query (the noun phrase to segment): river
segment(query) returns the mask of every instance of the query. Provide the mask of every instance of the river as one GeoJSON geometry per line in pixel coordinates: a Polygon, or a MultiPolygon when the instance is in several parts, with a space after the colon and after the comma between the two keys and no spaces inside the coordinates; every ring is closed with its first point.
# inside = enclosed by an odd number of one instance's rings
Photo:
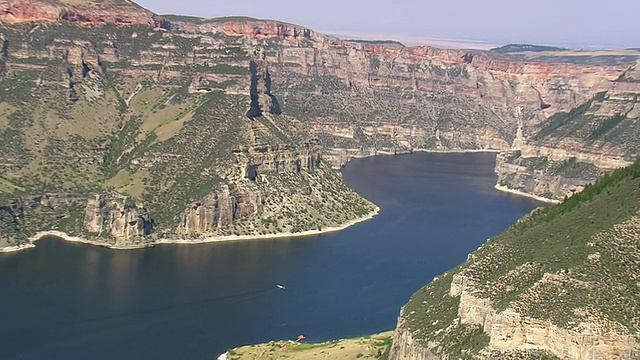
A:
{"type": "Polygon", "coordinates": [[[214,359],[228,348],[275,339],[294,339],[301,333],[311,342],[356,336],[393,329],[401,307],[413,293],[436,276],[456,266],[489,237],[502,232],[517,219],[543,203],[532,199],[495,190],[494,153],[433,154],[418,153],[401,156],[381,156],[354,160],[341,171],[347,183],[382,209],[374,219],[338,232],[304,237],[239,241],[190,245],[167,244],[139,250],[113,250],[51,238],[41,239],[33,249],[0,255],[0,359],[214,359]]]}

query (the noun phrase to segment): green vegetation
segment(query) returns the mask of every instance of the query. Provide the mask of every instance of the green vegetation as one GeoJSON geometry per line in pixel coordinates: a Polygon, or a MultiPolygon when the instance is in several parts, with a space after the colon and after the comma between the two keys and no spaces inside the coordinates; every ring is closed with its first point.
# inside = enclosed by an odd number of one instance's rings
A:
{"type": "Polygon", "coordinates": [[[569,113],[563,112],[559,112],[553,115],[548,119],[546,121],[543,126],[538,132],[535,136],[535,139],[539,140],[553,134],[553,133],[557,131],[564,126],[571,123],[578,118],[584,115],[591,107],[593,103],[593,100],[591,100],[573,109],[569,113]]]}
{"type": "Polygon", "coordinates": [[[172,14],[163,14],[162,17],[170,21],[175,21],[191,23],[201,23],[206,21],[208,19],[195,16],[182,15],[172,14]]]}
{"type": "Polygon", "coordinates": [[[16,191],[20,192],[24,192],[25,188],[15,184],[7,180],[0,177],[0,193],[14,192],[16,191]]]}
{"type": "Polygon", "coordinates": [[[527,44],[510,44],[500,47],[494,48],[489,51],[503,54],[528,51],[533,52],[563,51],[568,49],[558,47],[537,45],[527,44]]]}
{"type": "Polygon", "coordinates": [[[619,124],[626,119],[626,115],[622,114],[618,114],[601,122],[597,127],[589,136],[589,140],[596,140],[601,138],[619,124]]]}
{"type": "MultiPolygon", "coordinates": [[[[589,221],[593,229],[582,236],[587,237],[600,229],[606,229],[635,213],[640,205],[637,201],[639,192],[634,186],[640,176],[640,158],[633,165],[617,170],[613,173],[604,175],[593,184],[588,185],[582,192],[566,199],[560,204],[542,209],[536,212],[525,221],[517,223],[514,227],[515,231],[522,227],[534,227],[542,223],[546,224],[555,219],[569,213],[573,210],[585,206],[593,207],[588,211],[602,215],[612,215],[611,219],[599,219],[599,223],[589,221]],[[624,197],[628,196],[630,201],[625,204],[624,197]],[[599,201],[594,206],[594,199],[599,201]],[[613,194],[614,189],[617,194],[613,194]]],[[[581,237],[577,234],[572,236],[581,237]]]]}

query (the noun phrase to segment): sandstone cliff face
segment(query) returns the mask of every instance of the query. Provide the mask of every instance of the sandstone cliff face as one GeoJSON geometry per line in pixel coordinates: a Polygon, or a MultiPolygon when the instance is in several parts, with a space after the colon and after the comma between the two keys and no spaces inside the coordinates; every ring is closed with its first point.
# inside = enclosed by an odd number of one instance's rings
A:
{"type": "Polygon", "coordinates": [[[288,40],[310,39],[313,35],[312,31],[301,26],[290,24],[286,24],[276,21],[257,21],[249,19],[244,20],[234,21],[226,21],[221,24],[221,30],[228,35],[233,35],[246,36],[252,38],[264,38],[279,37],[288,40]]]}
{"type": "Polygon", "coordinates": [[[497,156],[496,161],[495,171],[498,176],[497,187],[503,189],[513,190],[547,199],[560,201],[565,196],[570,196],[583,190],[585,185],[592,182],[606,172],[612,170],[617,167],[598,167],[591,161],[580,161],[569,155],[578,155],[574,153],[568,153],[564,156],[534,156],[524,157],[521,153],[503,152],[497,156]]]}
{"type": "Polygon", "coordinates": [[[611,83],[629,67],[621,66],[595,66],[554,63],[530,63],[508,60],[486,52],[468,52],[461,50],[446,50],[429,47],[405,47],[356,43],[325,37],[310,46],[285,46],[279,49],[265,45],[266,60],[280,65],[278,69],[303,74],[332,75],[342,80],[346,84],[368,86],[375,88],[388,87],[402,89],[410,94],[422,90],[434,92],[442,91],[459,96],[466,96],[491,105],[520,107],[548,114],[573,108],[596,93],[611,88],[611,83]]]}
{"type": "Polygon", "coordinates": [[[255,215],[259,215],[262,211],[264,200],[264,195],[254,186],[245,182],[244,186],[239,184],[233,192],[227,185],[221,185],[218,190],[210,194],[201,201],[194,203],[185,211],[180,225],[177,231],[179,235],[190,235],[211,234],[222,228],[230,226],[234,221],[243,217],[255,215]]]}
{"type": "Polygon", "coordinates": [[[322,148],[316,144],[308,143],[298,148],[294,148],[286,145],[280,146],[256,146],[246,149],[238,150],[234,152],[238,166],[242,170],[241,177],[253,180],[260,174],[275,174],[287,172],[297,172],[303,169],[311,170],[318,167],[323,157],[322,152],[322,148]]]}
{"type": "Polygon", "coordinates": [[[85,207],[84,226],[88,232],[100,238],[112,239],[107,241],[112,243],[117,247],[125,247],[130,246],[135,243],[146,242],[145,237],[154,232],[154,223],[149,213],[140,202],[134,201],[126,196],[114,193],[107,194],[98,194],[93,197],[88,199],[85,207]]]}
{"type": "MultiPolygon", "coordinates": [[[[222,184],[214,191],[200,201],[192,203],[183,215],[177,232],[181,235],[207,235],[218,234],[243,219],[252,218],[259,218],[265,207],[266,199],[273,190],[269,185],[268,178],[282,176],[286,174],[298,174],[302,171],[313,170],[319,166],[322,158],[321,149],[317,144],[307,144],[300,149],[287,146],[258,146],[235,151],[237,171],[229,173],[226,184],[222,184]]],[[[294,189],[280,188],[280,191],[297,191],[294,189]]]]}
{"type": "MultiPolygon", "coordinates": [[[[450,296],[460,296],[459,314],[461,323],[479,325],[491,339],[489,346],[494,349],[501,350],[521,349],[525,350],[539,349],[548,351],[561,358],[568,358],[581,360],[592,359],[637,359],[640,355],[640,342],[638,336],[632,335],[606,334],[600,334],[592,329],[581,332],[571,331],[554,325],[550,322],[530,318],[522,315],[512,309],[498,312],[492,307],[491,301],[475,297],[468,293],[466,289],[452,286],[450,296]]],[[[461,276],[454,276],[454,282],[458,282],[456,278],[461,276]]]]}
{"type": "Polygon", "coordinates": [[[136,5],[132,2],[124,0],[114,0],[95,2],[86,1],[82,2],[46,1],[31,1],[9,0],[0,3],[0,21],[8,24],[36,21],[65,21],[89,24],[101,24],[105,23],[124,24],[142,24],[152,26],[157,24],[153,13],[136,5]]]}
{"type": "Polygon", "coordinates": [[[393,338],[392,347],[390,351],[389,360],[436,360],[441,359],[435,355],[429,350],[414,339],[412,334],[402,326],[401,320],[403,319],[399,318],[397,327],[393,338]]]}
{"type": "MultiPolygon", "coordinates": [[[[510,309],[499,313],[491,307],[490,301],[473,297],[465,292],[455,295],[452,286],[452,296],[460,296],[459,318],[460,324],[479,325],[490,338],[488,348],[484,350],[484,354],[479,354],[478,358],[528,358],[530,353],[536,351],[543,351],[563,359],[589,360],[596,359],[607,359],[626,360],[637,359],[640,355],[640,344],[638,336],[628,335],[602,335],[589,332],[581,333],[560,328],[548,322],[524,317],[510,309]]],[[[435,355],[421,342],[417,340],[412,332],[404,326],[402,317],[408,314],[401,314],[394,336],[389,358],[395,360],[430,360],[442,358],[435,355]]]]}
{"type": "Polygon", "coordinates": [[[262,39],[279,38],[291,41],[320,38],[322,36],[300,25],[288,24],[271,20],[263,20],[248,18],[239,18],[232,20],[222,18],[220,19],[197,19],[194,21],[173,21],[171,26],[192,33],[212,33],[220,32],[230,36],[238,36],[256,39],[262,39]]]}

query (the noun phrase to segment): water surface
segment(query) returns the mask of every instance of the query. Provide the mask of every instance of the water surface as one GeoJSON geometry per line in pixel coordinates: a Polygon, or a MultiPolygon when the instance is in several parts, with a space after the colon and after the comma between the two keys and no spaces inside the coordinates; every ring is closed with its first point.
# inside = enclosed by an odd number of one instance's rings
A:
{"type": "Polygon", "coordinates": [[[305,237],[188,245],[164,245],[138,250],[113,250],[49,238],[39,241],[36,248],[0,256],[0,359],[214,359],[228,348],[275,339],[293,339],[304,333],[311,342],[355,336],[393,329],[400,308],[416,290],[436,276],[455,266],[491,236],[503,231],[518,218],[542,204],[534,200],[492,189],[496,179],[493,170],[495,155],[487,153],[441,154],[419,153],[394,157],[384,156],[355,160],[342,171],[345,181],[381,208],[380,214],[374,219],[339,232],[305,237]],[[276,284],[285,284],[286,290],[276,289],[276,284]]]}

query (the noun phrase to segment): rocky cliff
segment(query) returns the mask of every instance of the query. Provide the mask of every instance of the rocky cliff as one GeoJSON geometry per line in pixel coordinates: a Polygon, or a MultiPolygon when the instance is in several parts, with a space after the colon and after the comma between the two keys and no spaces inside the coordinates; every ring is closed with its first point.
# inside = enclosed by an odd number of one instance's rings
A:
{"type": "Polygon", "coordinates": [[[30,22],[54,22],[63,21],[90,25],[107,23],[120,24],[140,24],[153,26],[162,24],[160,18],[151,12],[128,0],[79,1],[52,0],[44,1],[31,1],[7,0],[0,3],[0,22],[11,24],[30,22]]]}
{"type": "MultiPolygon", "coordinates": [[[[637,155],[638,142],[625,134],[637,134],[637,96],[640,90],[632,80],[633,64],[592,65],[556,62],[532,62],[518,61],[489,52],[435,49],[431,47],[406,47],[395,44],[373,44],[344,41],[308,31],[308,36],[293,36],[291,30],[281,31],[270,21],[242,20],[237,26],[217,27],[226,33],[245,36],[264,66],[270,69],[270,93],[277,94],[282,110],[295,116],[316,133],[330,154],[327,158],[339,167],[352,154],[399,153],[417,150],[518,150],[524,159],[547,157],[547,162],[577,161],[605,172],[631,163],[637,155]]],[[[556,174],[541,168],[546,185],[527,188],[518,183],[505,185],[548,198],[559,199],[596,178],[592,172],[589,176],[561,179],[565,174],[556,174]],[[566,180],[572,185],[565,186],[553,185],[566,180]]],[[[503,178],[514,173],[502,173],[509,167],[500,167],[496,169],[503,178]]],[[[296,29],[293,34],[303,33],[305,29],[296,29]]]]}
{"type": "Polygon", "coordinates": [[[576,160],[586,166],[593,165],[604,172],[629,164],[637,155],[638,143],[627,134],[637,134],[637,88],[635,83],[621,82],[620,77],[631,65],[601,66],[559,63],[522,62],[501,58],[489,53],[438,49],[427,47],[410,48],[394,45],[352,43],[335,39],[326,38],[315,42],[288,40],[296,45],[276,47],[264,41],[255,41],[263,50],[266,60],[272,64],[273,91],[281,95],[282,108],[296,116],[312,128],[334,156],[329,158],[339,166],[346,153],[374,154],[380,152],[395,153],[419,150],[478,150],[519,151],[524,159],[547,157],[548,163],[538,169],[543,175],[538,181],[547,183],[538,187],[527,187],[503,180],[513,172],[502,173],[509,167],[496,168],[504,185],[547,198],[558,199],[570,194],[574,186],[582,186],[596,179],[595,172],[563,180],[562,176],[546,169],[553,162],[576,160]],[[558,186],[553,183],[566,182],[573,183],[568,186],[558,186]]]}
{"type": "Polygon", "coordinates": [[[248,215],[262,211],[262,200],[259,195],[249,200],[245,195],[240,204],[237,200],[235,194],[232,194],[228,186],[223,185],[220,189],[204,198],[201,202],[194,203],[185,213],[178,229],[179,233],[186,234],[211,233],[220,228],[231,225],[234,220],[244,215],[248,215]],[[245,205],[240,207],[239,204],[245,205]]]}
{"type": "Polygon", "coordinates": [[[469,256],[467,261],[416,292],[401,312],[391,352],[390,359],[479,358],[637,359],[640,355],[640,328],[636,314],[640,306],[637,289],[640,261],[636,248],[640,233],[640,159],[631,167],[616,171],[559,205],[535,211],[515,224],[505,233],[495,237],[469,256]]]}
{"type": "Polygon", "coordinates": [[[84,212],[85,213],[84,222],[85,230],[99,241],[106,238],[108,243],[116,247],[126,247],[147,242],[146,237],[154,232],[154,224],[148,210],[144,208],[141,203],[121,194],[113,193],[96,195],[88,199],[84,212]]]}

